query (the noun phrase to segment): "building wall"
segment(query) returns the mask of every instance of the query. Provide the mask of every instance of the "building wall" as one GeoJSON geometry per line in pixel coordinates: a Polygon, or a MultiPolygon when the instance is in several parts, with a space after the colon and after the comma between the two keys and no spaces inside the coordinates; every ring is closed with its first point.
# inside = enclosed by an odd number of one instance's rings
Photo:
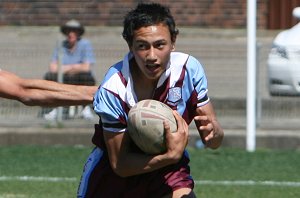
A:
{"type": "MultiPolygon", "coordinates": [[[[75,0],[1,0],[0,5],[0,25],[32,25],[36,26],[53,25],[59,25],[72,18],[78,19],[85,25],[97,26],[100,25],[106,25],[113,26],[122,25],[123,17],[127,11],[134,7],[140,1],[134,0],[114,0],[110,1],[104,0],[91,0],[89,1],[75,0]]],[[[179,26],[196,26],[208,28],[246,28],[247,0],[161,0],[159,1],[155,0],[152,2],[159,2],[169,6],[179,26]]],[[[268,5],[268,0],[257,0],[258,8],[257,14],[258,28],[267,29],[268,5]]]]}
{"type": "Polygon", "coordinates": [[[270,29],[286,29],[291,27],[300,21],[298,20],[292,16],[292,12],[294,8],[300,6],[300,0],[270,0],[268,4],[268,14],[269,12],[268,19],[268,24],[267,28],[270,29]]]}

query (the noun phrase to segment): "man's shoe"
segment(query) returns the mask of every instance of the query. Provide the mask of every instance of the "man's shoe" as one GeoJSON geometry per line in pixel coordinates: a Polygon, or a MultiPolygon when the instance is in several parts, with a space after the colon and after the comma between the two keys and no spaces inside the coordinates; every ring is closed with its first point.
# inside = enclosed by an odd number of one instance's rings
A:
{"type": "Polygon", "coordinates": [[[52,121],[54,121],[57,117],[57,108],[54,109],[48,113],[47,114],[43,114],[45,115],[43,116],[45,120],[52,121]]]}
{"type": "Polygon", "coordinates": [[[89,106],[85,106],[81,113],[82,117],[87,120],[91,120],[95,117],[94,116],[90,107],[89,106]]]}

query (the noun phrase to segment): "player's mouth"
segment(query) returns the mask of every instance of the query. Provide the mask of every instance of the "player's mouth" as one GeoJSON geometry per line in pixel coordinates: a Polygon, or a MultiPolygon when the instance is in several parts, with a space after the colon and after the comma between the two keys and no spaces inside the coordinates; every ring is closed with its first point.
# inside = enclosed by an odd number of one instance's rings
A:
{"type": "Polygon", "coordinates": [[[146,64],[146,68],[150,71],[153,72],[157,71],[158,68],[159,70],[160,66],[159,64],[148,64],[150,63],[146,64]]]}

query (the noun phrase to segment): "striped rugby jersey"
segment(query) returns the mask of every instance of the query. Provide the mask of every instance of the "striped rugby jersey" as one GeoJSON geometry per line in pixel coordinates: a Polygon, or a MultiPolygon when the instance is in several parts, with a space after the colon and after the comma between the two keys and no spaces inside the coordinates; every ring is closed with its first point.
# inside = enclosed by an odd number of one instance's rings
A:
{"type": "MultiPolygon", "coordinates": [[[[173,109],[178,111],[188,124],[190,123],[195,115],[195,109],[208,103],[209,99],[207,95],[207,80],[202,66],[197,59],[190,55],[178,52],[172,52],[169,64],[159,80],[152,99],[160,101],[168,105],[173,109]]],[[[134,56],[130,53],[128,53],[123,60],[117,63],[110,68],[104,78],[104,79],[95,95],[93,104],[95,111],[100,117],[104,130],[114,132],[125,132],[127,127],[127,121],[129,109],[138,102],[133,87],[132,79],[129,68],[129,60],[134,56]]]]}

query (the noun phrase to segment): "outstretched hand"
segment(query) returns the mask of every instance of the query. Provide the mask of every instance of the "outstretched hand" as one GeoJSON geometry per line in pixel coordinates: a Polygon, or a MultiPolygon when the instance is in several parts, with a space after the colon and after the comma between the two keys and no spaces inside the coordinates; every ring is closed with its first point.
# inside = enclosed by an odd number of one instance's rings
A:
{"type": "Polygon", "coordinates": [[[171,159],[175,160],[175,162],[179,161],[181,158],[186,146],[188,142],[188,126],[184,119],[181,117],[177,111],[173,111],[173,114],[176,120],[177,124],[177,131],[172,133],[170,130],[170,126],[168,121],[164,121],[164,125],[165,135],[166,141],[167,153],[171,159]]]}
{"type": "Polygon", "coordinates": [[[201,137],[203,142],[206,143],[211,139],[213,138],[214,134],[214,127],[211,120],[210,120],[208,116],[195,116],[194,120],[195,120],[196,125],[201,137]]]}
{"type": "Polygon", "coordinates": [[[217,148],[221,143],[223,136],[223,132],[219,126],[218,122],[216,120],[212,119],[208,116],[203,115],[203,116],[198,115],[200,116],[195,116],[194,119],[196,126],[203,142],[207,147],[213,148],[217,148]]]}

